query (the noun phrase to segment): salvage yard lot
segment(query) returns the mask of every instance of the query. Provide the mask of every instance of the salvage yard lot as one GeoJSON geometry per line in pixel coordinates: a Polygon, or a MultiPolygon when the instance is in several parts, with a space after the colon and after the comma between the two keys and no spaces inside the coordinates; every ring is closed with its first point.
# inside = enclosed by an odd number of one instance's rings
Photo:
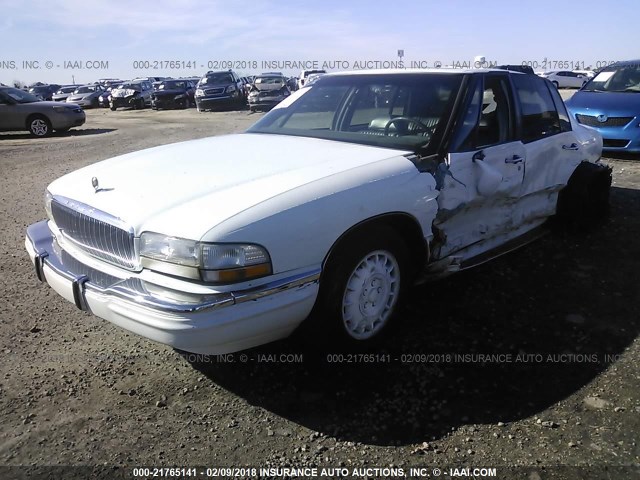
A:
{"type": "MultiPolygon", "coordinates": [[[[127,111],[87,110],[87,124],[66,134],[35,140],[25,133],[0,134],[0,288],[2,292],[0,388],[0,465],[261,466],[409,466],[413,465],[468,466],[591,466],[596,479],[600,467],[639,465],[640,357],[637,263],[640,256],[640,157],[607,158],[613,168],[612,213],[608,223],[588,233],[556,233],[489,264],[439,282],[414,289],[403,312],[403,324],[375,358],[317,354],[310,343],[295,338],[222,359],[210,358],[195,364],[169,348],[135,336],[75,308],[37,280],[23,246],[26,226],[44,218],[43,195],[48,183],[67,172],[116,155],[172,142],[242,131],[261,116],[244,111],[201,114],[191,111],[127,111]]],[[[615,478],[633,478],[637,471],[626,469],[615,478]]]]}

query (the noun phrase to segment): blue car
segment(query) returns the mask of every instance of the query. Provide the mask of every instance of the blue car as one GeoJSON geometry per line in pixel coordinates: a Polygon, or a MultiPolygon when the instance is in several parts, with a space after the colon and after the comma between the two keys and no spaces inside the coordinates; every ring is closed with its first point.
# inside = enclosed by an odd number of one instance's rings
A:
{"type": "Polygon", "coordinates": [[[603,136],[603,150],[640,153],[640,60],[635,60],[616,63],[602,70],[581,89],[572,96],[566,103],[569,112],[580,124],[595,128],[603,136]]]}

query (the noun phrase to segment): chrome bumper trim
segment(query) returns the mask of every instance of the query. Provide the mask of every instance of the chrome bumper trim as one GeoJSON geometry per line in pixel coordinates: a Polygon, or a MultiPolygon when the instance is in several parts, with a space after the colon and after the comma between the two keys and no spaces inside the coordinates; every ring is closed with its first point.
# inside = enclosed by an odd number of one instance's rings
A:
{"type": "Polygon", "coordinates": [[[26,236],[35,253],[34,265],[37,278],[42,282],[46,282],[44,271],[45,265],[56,273],[69,281],[72,285],[74,303],[81,310],[90,311],[89,305],[86,300],[86,292],[90,291],[101,295],[115,297],[139,306],[172,314],[182,314],[226,307],[262,298],[295,288],[301,288],[319,281],[321,269],[319,268],[252,288],[238,291],[203,295],[176,291],[154,285],[156,288],[185,297],[193,297],[192,300],[178,301],[149,292],[145,286],[145,282],[135,277],[123,278],[113,277],[113,284],[101,285],[91,282],[92,272],[103,277],[106,275],[76,261],[75,268],[79,265],[83,267],[84,273],[73,271],[65,265],[62,258],[57,252],[55,239],[46,221],[41,221],[28,227],[26,236]]]}

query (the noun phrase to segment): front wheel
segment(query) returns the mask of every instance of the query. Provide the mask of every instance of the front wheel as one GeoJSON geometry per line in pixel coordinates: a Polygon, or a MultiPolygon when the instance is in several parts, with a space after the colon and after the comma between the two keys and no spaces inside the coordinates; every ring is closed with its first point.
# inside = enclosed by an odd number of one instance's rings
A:
{"type": "Polygon", "coordinates": [[[390,227],[375,227],[352,235],[341,243],[331,255],[322,277],[318,311],[322,311],[315,321],[323,324],[318,326],[331,333],[331,338],[339,338],[351,345],[366,347],[379,341],[394,319],[403,292],[410,280],[411,276],[408,262],[409,254],[406,244],[390,227]]]}
{"type": "Polygon", "coordinates": [[[44,137],[50,134],[52,129],[50,121],[44,116],[39,115],[33,117],[29,120],[28,127],[29,130],[32,135],[38,137],[44,137]]]}

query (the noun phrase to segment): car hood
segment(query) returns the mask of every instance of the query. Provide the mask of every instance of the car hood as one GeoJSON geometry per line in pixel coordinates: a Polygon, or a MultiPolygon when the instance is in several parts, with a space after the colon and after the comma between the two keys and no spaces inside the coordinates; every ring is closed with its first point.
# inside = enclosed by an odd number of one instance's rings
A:
{"type": "Polygon", "coordinates": [[[577,91],[566,103],[567,107],[572,110],[589,111],[596,113],[612,113],[624,115],[630,114],[632,116],[640,115],[640,93],[604,92],[599,92],[577,91]]]}
{"type": "Polygon", "coordinates": [[[301,137],[247,133],[195,140],[158,147],[120,156],[80,169],[53,182],[48,188],[51,193],[78,201],[119,218],[133,227],[137,235],[146,230],[200,240],[211,228],[238,214],[272,198],[319,180],[391,158],[397,158],[399,172],[415,170],[414,164],[400,156],[410,152],[301,137]],[[94,177],[98,180],[100,191],[96,192],[91,184],[94,177]]]}
{"type": "Polygon", "coordinates": [[[227,87],[231,85],[235,85],[235,83],[232,83],[227,82],[223,83],[211,83],[201,84],[196,87],[199,89],[205,89],[214,88],[227,87]]]}
{"type": "Polygon", "coordinates": [[[82,99],[93,96],[97,94],[96,92],[87,92],[89,93],[74,94],[70,94],[67,98],[74,100],[82,99]]]}
{"type": "Polygon", "coordinates": [[[165,89],[161,90],[154,91],[154,94],[158,96],[173,96],[177,95],[186,94],[187,92],[186,90],[176,89],[163,90],[165,89]]]}

